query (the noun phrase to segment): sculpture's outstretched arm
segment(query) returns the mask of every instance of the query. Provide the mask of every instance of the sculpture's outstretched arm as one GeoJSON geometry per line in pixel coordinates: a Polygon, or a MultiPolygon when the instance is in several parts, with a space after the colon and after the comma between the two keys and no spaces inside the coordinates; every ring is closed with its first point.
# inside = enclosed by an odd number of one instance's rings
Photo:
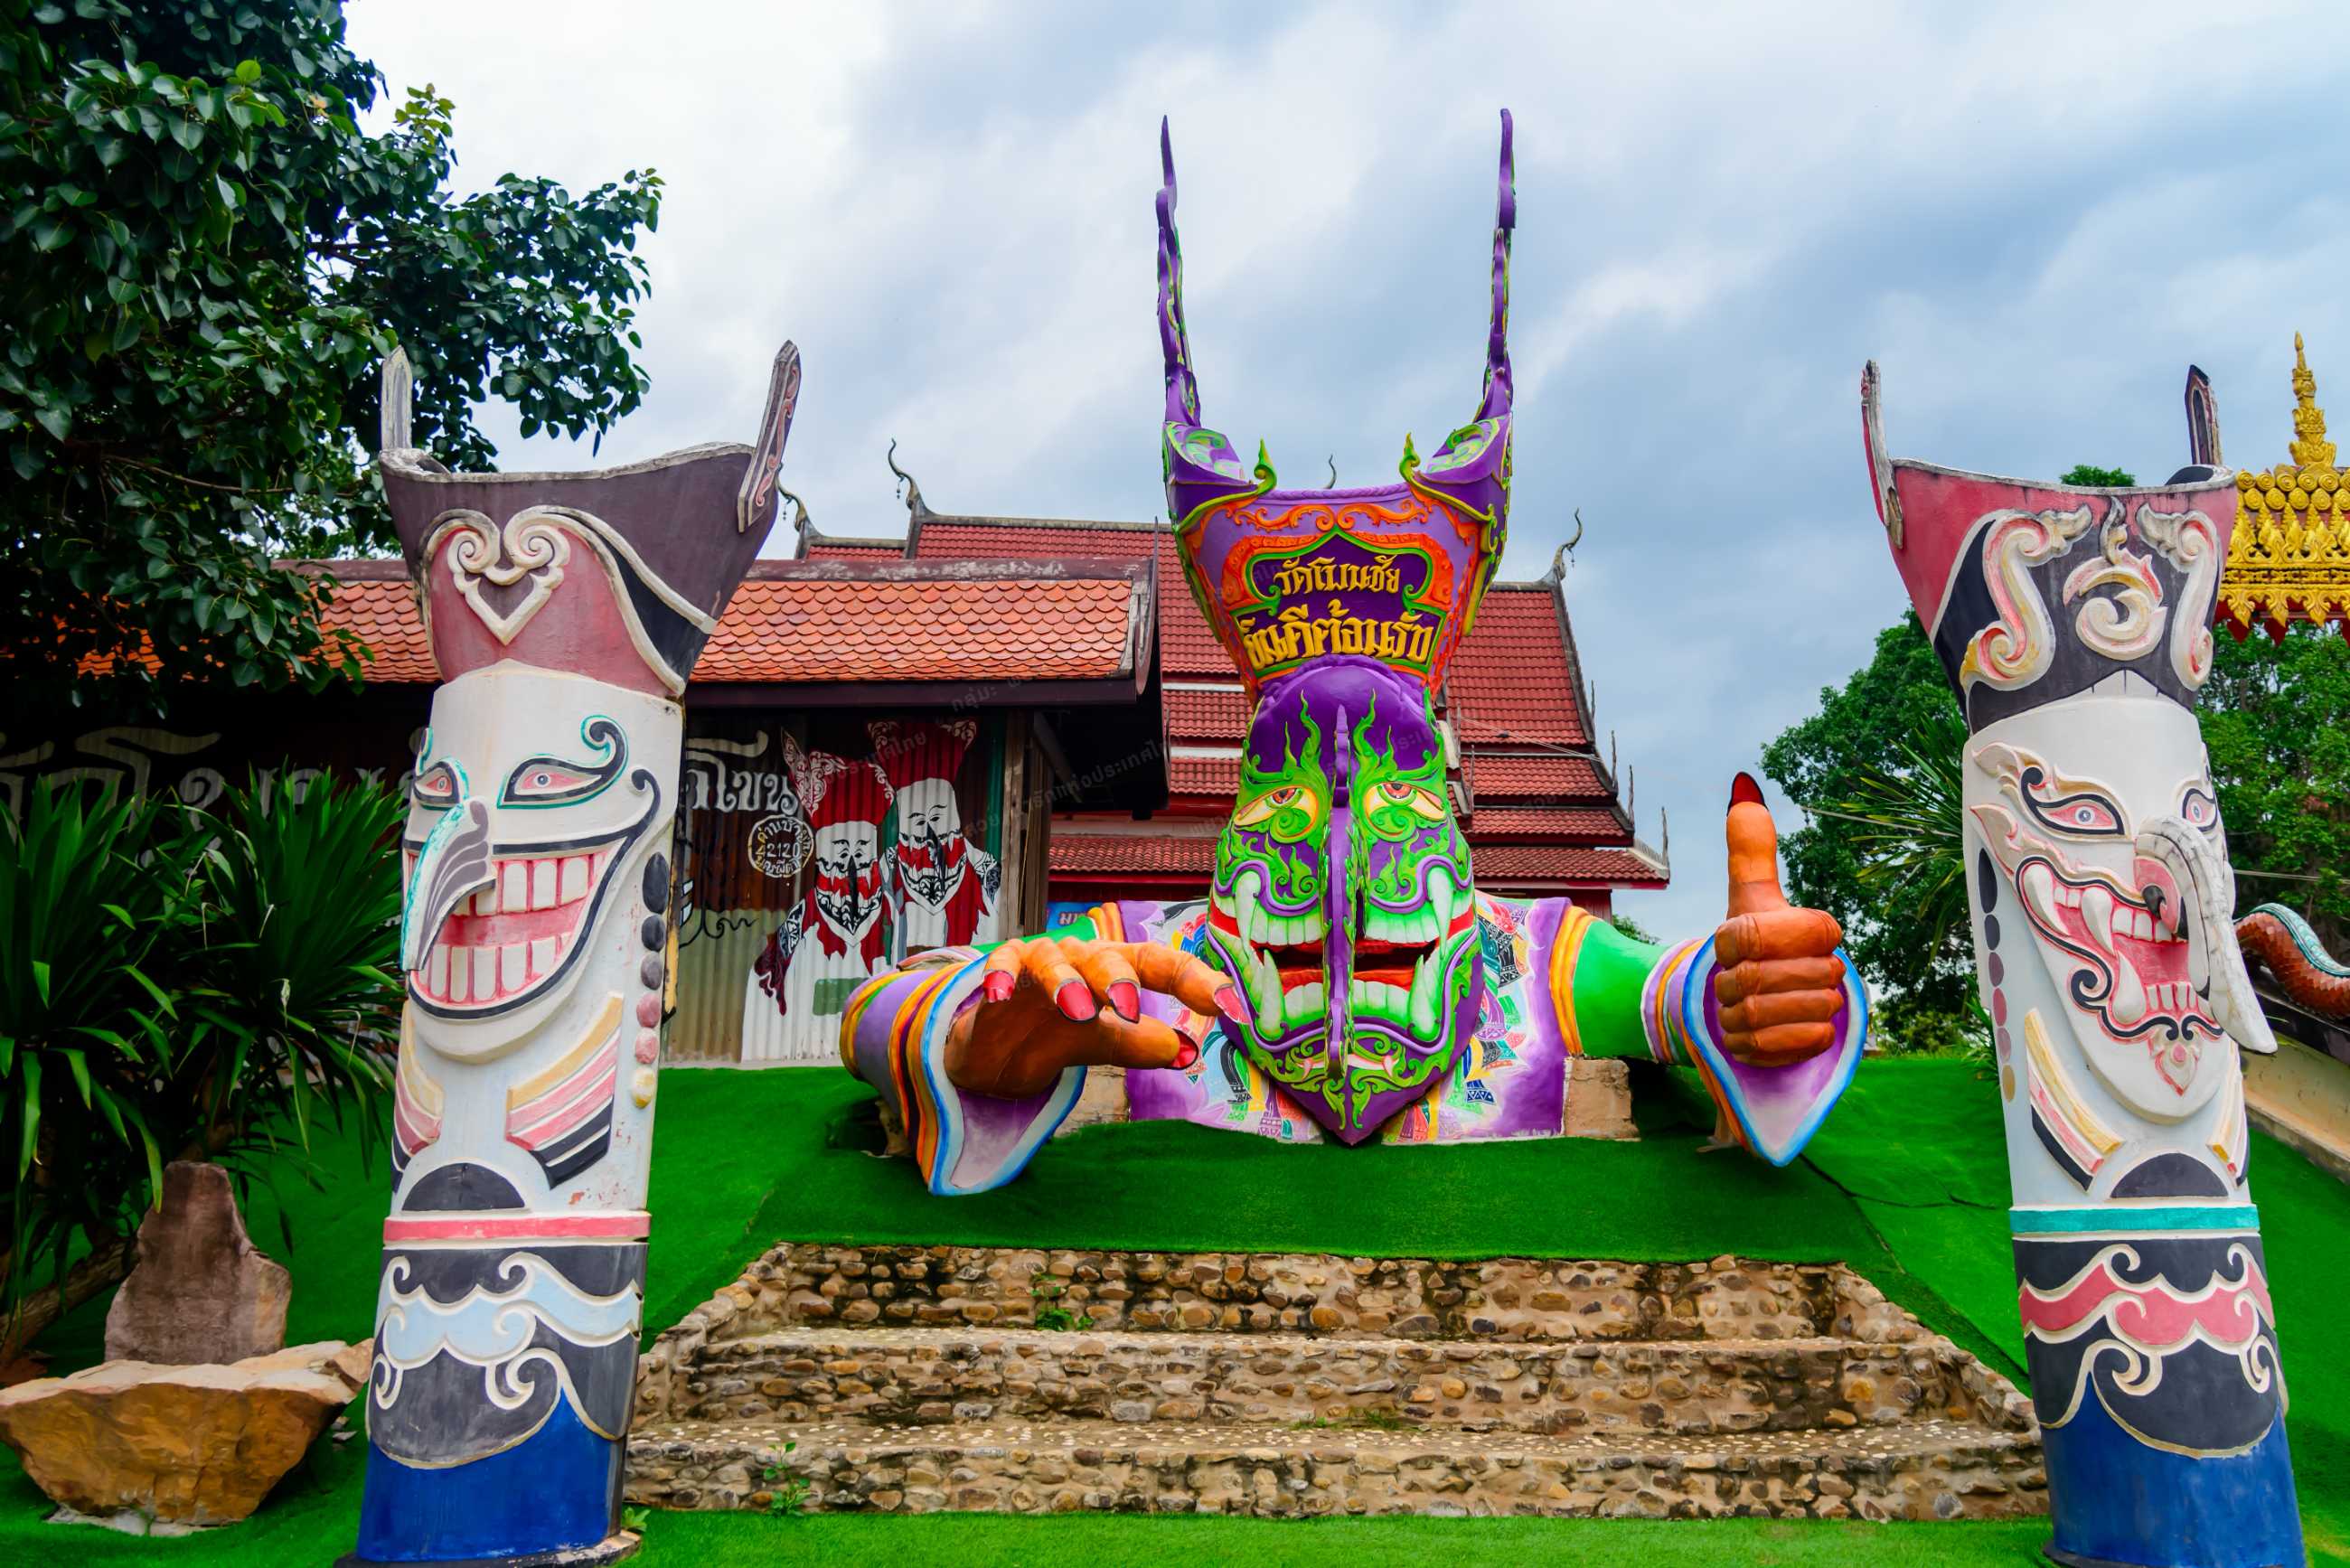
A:
{"type": "Polygon", "coordinates": [[[1562,926],[1553,957],[1553,991],[1575,1054],[1641,1057],[1696,1070],[1717,1109],[1716,1140],[1748,1148],[1774,1165],[1784,1165],[1804,1147],[1848,1083],[1866,1043],[1866,994],[1841,956],[1837,923],[1824,912],[1790,908],[1778,886],[1774,830],[1758,787],[1742,774],[1734,790],[1726,829],[1731,866],[1730,914],[1713,936],[1661,948],[1627,937],[1607,922],[1575,911],[1562,926]]]}
{"type": "Polygon", "coordinates": [[[979,948],[933,950],[875,977],[854,993],[844,1012],[841,1038],[844,1065],[881,1093],[932,1193],[956,1196],[987,1190],[1016,1177],[1077,1102],[1087,1065],[1149,1068],[1189,1065],[1201,1046],[1170,1021],[1187,1013],[1237,1016],[1242,999],[1223,976],[1187,952],[1164,943],[1105,940],[1090,917],[1050,934],[979,948]]]}

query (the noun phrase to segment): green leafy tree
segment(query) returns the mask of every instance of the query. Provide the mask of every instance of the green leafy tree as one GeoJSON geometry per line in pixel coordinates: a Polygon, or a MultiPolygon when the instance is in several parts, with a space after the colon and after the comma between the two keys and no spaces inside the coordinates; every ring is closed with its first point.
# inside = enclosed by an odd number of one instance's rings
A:
{"type": "Polygon", "coordinates": [[[1763,753],[1763,770],[1806,815],[1805,824],[1781,839],[1787,892],[1799,903],[1830,911],[1846,929],[1847,953],[1888,999],[1940,1014],[1960,1012],[1970,989],[1972,948],[1964,915],[1964,880],[1950,869],[1960,859],[1952,771],[1965,739],[1964,721],[1938,659],[1914,613],[1880,633],[1871,662],[1843,685],[1822,690],[1819,711],[1781,734],[1763,753]]]}
{"type": "Polygon", "coordinates": [[[494,454],[472,411],[492,391],[517,406],[524,432],[600,433],[642,398],[630,307],[647,284],[635,240],[658,221],[660,182],[647,171],[575,196],[549,180],[507,175],[478,195],[451,194],[452,105],[429,88],[411,91],[381,135],[358,125],[385,84],[346,44],[339,0],[7,0],[0,5],[0,189],[13,193],[0,230],[0,567],[5,574],[0,635],[17,705],[108,699],[154,708],[188,677],[268,686],[352,669],[351,648],[320,631],[321,582],[271,569],[270,557],[386,546],[389,523],[369,465],[377,423],[374,368],[397,341],[417,371],[416,437],[454,465],[485,465],[494,454]]]}
{"type": "Polygon", "coordinates": [[[2135,475],[2128,471],[2089,464],[2076,464],[2061,476],[2058,483],[2065,485],[2089,487],[2128,487],[2137,483],[2135,475]]]}
{"type": "Polygon", "coordinates": [[[2333,952],[2350,953],[2350,645],[2334,629],[2297,622],[2280,643],[2257,635],[2239,643],[2223,632],[2218,636],[2213,670],[2203,691],[2202,729],[2239,883],[2239,910],[2265,900],[2283,903],[2304,914],[2333,952]]]}

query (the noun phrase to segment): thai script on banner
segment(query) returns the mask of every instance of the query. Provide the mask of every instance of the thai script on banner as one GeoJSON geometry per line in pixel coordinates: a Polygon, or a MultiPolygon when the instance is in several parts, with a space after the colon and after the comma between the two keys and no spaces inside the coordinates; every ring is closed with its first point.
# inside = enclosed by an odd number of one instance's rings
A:
{"type": "Polygon", "coordinates": [[[1306,607],[1294,605],[1283,608],[1270,626],[1243,633],[1243,643],[1253,671],[1260,674],[1298,659],[1327,654],[1356,654],[1399,665],[1427,668],[1432,653],[1437,625],[1413,611],[1392,620],[1350,615],[1341,600],[1329,599],[1327,615],[1316,619],[1306,607]]]}
{"type": "Polygon", "coordinates": [[[1273,595],[1284,599],[1306,594],[1356,591],[1379,592],[1400,595],[1404,588],[1395,556],[1378,553],[1364,562],[1338,561],[1326,555],[1282,561],[1274,567],[1271,586],[1273,595]]]}

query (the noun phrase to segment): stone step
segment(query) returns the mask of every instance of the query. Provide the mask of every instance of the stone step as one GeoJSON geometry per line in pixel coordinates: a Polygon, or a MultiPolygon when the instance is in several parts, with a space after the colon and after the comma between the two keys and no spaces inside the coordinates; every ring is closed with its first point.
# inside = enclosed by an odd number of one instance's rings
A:
{"type": "Polygon", "coordinates": [[[1704,1434],[1866,1427],[1932,1419],[2029,1432],[2030,1402],[1970,1356],[1939,1337],[1877,1344],[1826,1337],[1591,1343],[1333,1339],[1295,1334],[1109,1333],[961,1327],[949,1329],[795,1329],[702,1345],[687,1364],[671,1369],[665,1405],[640,1408],[639,1419],[958,1425],[989,1421],[1208,1422],[1283,1426],[1305,1421],[1396,1419],[1421,1426],[1552,1434],[1704,1434]]]}
{"type": "Polygon", "coordinates": [[[894,1427],[846,1423],[661,1423],[630,1437],[625,1493],[629,1503],[680,1509],[764,1509],[777,1486],[806,1481],[805,1507],[831,1511],[924,1512],[942,1511],[1206,1512],[1277,1517],[1384,1514],[1700,1517],[1724,1515],[1923,1520],[2007,1517],[2045,1511],[2045,1480],[2035,1435],[1935,1420],[1826,1432],[1762,1432],[1693,1437],[1608,1432],[1563,1436],[1200,1423],[1024,1422],[894,1427]]]}
{"type": "Polygon", "coordinates": [[[1680,1264],[1512,1257],[1471,1261],[1350,1258],[1310,1253],[1200,1253],[784,1242],[756,1259],[742,1277],[689,1316],[716,1338],[739,1337],[798,1324],[858,1327],[1034,1324],[1040,1314],[1066,1314],[1103,1331],[1307,1334],[1332,1337],[1482,1338],[1542,1340],[1851,1337],[1870,1340],[1914,1335],[1918,1327],[1864,1278],[1839,1263],[1799,1264],[1725,1257],[1680,1264]]]}

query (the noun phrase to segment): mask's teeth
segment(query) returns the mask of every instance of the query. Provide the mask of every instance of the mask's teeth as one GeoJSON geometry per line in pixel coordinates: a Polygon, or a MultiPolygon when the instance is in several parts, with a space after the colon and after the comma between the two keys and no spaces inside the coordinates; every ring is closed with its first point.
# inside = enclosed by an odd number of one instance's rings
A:
{"type": "Polygon", "coordinates": [[[2114,965],[2116,979],[2113,997],[2107,1006],[2114,1022],[2126,1029],[2137,1025],[2146,1015],[2149,1006],[2146,987],[2131,964],[2125,961],[2114,965]]]}
{"type": "Polygon", "coordinates": [[[1327,996],[1325,982],[1313,980],[1281,994],[1284,1027],[1291,1028],[1323,1019],[1327,1012],[1327,996]]]}
{"type": "Polygon", "coordinates": [[[1437,1004],[1439,950],[1425,953],[1416,961],[1409,998],[1409,1018],[1414,1035],[1424,1040],[1433,1038],[1437,1025],[1437,1004]]]}
{"type": "Polygon", "coordinates": [[[2057,890],[2053,870],[2043,862],[2035,860],[2023,867],[2018,880],[2020,890],[2043,929],[2051,931],[2060,931],[2064,929],[2057,913],[2057,890]]]}
{"type": "Polygon", "coordinates": [[[2101,886],[2094,885],[2082,890],[2079,907],[2083,919],[2090,938],[2102,951],[2109,955],[2114,953],[2113,919],[2115,912],[2115,903],[2111,892],[2101,886]]]}

